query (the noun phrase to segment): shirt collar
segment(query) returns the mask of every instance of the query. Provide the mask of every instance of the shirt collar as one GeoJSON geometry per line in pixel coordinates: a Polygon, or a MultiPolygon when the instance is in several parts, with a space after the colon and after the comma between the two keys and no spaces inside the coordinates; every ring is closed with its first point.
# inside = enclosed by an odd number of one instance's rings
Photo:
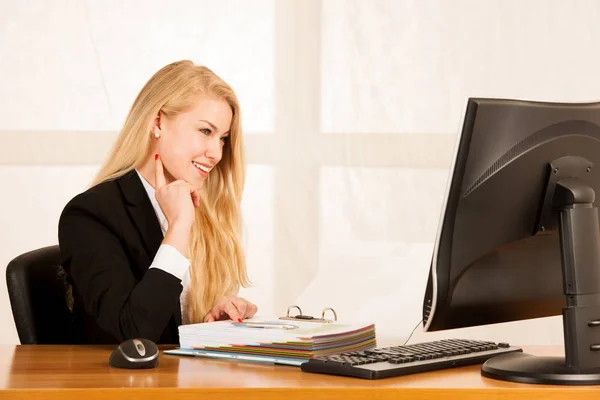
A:
{"type": "Polygon", "coordinates": [[[139,172],[136,168],[136,173],[137,173],[146,191],[150,201],[154,209],[156,215],[158,219],[163,235],[165,235],[168,227],[168,223],[164,214],[161,209],[157,200],[155,196],[155,189],[145,179],[139,172]]]}

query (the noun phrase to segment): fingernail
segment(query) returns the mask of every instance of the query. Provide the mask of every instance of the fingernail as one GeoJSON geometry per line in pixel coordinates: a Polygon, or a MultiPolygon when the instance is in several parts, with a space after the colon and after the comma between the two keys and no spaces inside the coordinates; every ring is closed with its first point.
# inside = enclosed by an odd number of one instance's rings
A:
{"type": "Polygon", "coordinates": [[[157,154],[155,154],[155,157],[154,157],[156,161],[159,157],[159,155],[157,154]]]}
{"type": "Polygon", "coordinates": [[[241,320],[243,319],[239,318],[236,320],[241,323],[243,321],[241,320]]]}

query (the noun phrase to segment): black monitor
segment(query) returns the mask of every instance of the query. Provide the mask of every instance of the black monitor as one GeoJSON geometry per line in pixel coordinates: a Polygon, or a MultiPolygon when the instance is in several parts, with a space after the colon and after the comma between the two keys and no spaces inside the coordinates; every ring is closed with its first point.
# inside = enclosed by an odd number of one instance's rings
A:
{"type": "Polygon", "coordinates": [[[434,251],[423,307],[424,331],[432,331],[559,315],[563,316],[565,357],[540,357],[522,353],[501,355],[488,360],[481,368],[485,377],[521,382],[559,384],[600,384],[600,230],[595,194],[600,192],[600,103],[575,104],[476,98],[468,100],[463,129],[457,147],[434,251]]]}

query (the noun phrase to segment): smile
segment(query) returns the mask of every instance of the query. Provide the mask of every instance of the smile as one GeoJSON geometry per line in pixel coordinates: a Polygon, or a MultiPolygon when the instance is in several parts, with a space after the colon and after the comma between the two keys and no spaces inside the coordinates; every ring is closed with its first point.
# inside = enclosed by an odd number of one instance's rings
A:
{"type": "Polygon", "coordinates": [[[207,173],[210,172],[211,168],[208,167],[200,164],[193,161],[192,160],[192,164],[197,168],[207,173]]]}

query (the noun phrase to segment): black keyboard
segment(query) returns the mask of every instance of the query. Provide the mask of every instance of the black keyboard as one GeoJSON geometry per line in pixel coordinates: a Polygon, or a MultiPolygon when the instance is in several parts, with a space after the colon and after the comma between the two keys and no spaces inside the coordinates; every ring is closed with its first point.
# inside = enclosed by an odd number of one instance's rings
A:
{"type": "Polygon", "coordinates": [[[311,359],[301,365],[301,369],[306,372],[338,375],[370,379],[378,379],[431,371],[475,364],[482,364],[488,359],[500,354],[523,351],[519,348],[513,347],[506,343],[498,343],[483,341],[456,339],[449,339],[394,347],[378,348],[311,359]]]}

